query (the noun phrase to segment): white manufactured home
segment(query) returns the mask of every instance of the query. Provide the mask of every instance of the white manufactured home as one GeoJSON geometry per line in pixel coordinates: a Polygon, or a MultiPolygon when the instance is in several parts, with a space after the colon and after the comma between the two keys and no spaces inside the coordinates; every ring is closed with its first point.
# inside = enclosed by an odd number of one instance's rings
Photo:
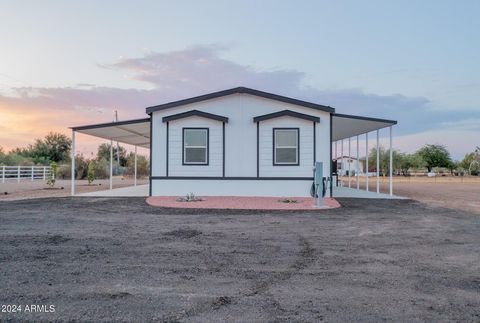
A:
{"type": "Polygon", "coordinates": [[[347,176],[350,174],[364,174],[364,164],[361,160],[356,158],[352,156],[342,156],[333,159],[337,166],[337,172],[338,176],[347,176]]]}
{"type": "MultiPolygon", "coordinates": [[[[313,178],[313,168],[316,162],[323,162],[323,175],[328,178],[332,176],[332,148],[334,142],[394,125],[396,121],[338,114],[332,107],[242,87],[222,91],[145,108],[149,118],[102,124],[73,127],[73,139],[76,132],[143,147],[150,148],[150,196],[175,196],[193,192],[198,196],[309,196],[313,178]]],[[[76,188],[72,180],[72,195],[76,188]]],[[[332,194],[331,186],[326,195],[332,194]]]]}

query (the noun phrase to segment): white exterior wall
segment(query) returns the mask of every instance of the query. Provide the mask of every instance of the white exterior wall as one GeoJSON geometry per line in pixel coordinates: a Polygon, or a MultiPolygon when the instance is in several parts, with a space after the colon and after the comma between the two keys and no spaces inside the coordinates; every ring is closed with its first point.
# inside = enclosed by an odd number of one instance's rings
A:
{"type": "Polygon", "coordinates": [[[359,161],[356,160],[358,159],[352,158],[340,158],[338,159],[337,160],[338,164],[337,169],[338,175],[342,176],[346,176],[348,172],[349,168],[349,163],[350,165],[350,170],[352,174],[356,172],[357,166],[358,163],[359,174],[363,174],[364,173],[363,166],[364,168],[363,162],[359,161]]]}
{"type": "MultiPolygon", "coordinates": [[[[261,196],[294,197],[306,197],[310,196],[310,188],[313,181],[307,180],[292,180],[288,181],[282,180],[155,180],[155,190],[153,195],[162,196],[183,196],[191,192],[199,196],[261,196]]],[[[314,203],[312,198],[312,204],[314,203]]]]}
{"type": "Polygon", "coordinates": [[[198,117],[190,117],[182,119],[176,120],[169,122],[169,176],[211,176],[215,177],[222,176],[223,148],[222,122],[198,117]],[[182,165],[183,136],[182,136],[183,128],[194,128],[196,127],[209,128],[208,149],[208,165],[182,165]]]}
{"type": "MultiPolygon", "coordinates": [[[[229,121],[225,126],[225,177],[257,177],[257,125],[253,121],[253,117],[285,110],[290,110],[301,113],[320,117],[320,123],[316,123],[316,151],[317,161],[323,161],[325,175],[330,173],[330,113],[322,111],[245,94],[234,94],[228,96],[159,111],[152,112],[152,177],[161,177],[166,176],[166,123],[162,122],[163,117],[193,110],[197,110],[228,117],[229,121]]],[[[282,117],[260,122],[260,177],[312,177],[313,157],[313,122],[291,117],[282,117]],[[272,127],[300,127],[300,150],[301,158],[300,166],[272,166],[272,131],[272,127]]],[[[200,166],[187,166],[181,167],[181,131],[180,136],[175,138],[178,147],[174,149],[172,141],[169,147],[170,152],[176,149],[180,151],[180,157],[169,157],[169,176],[222,176],[222,164],[212,164],[212,167],[200,166]]],[[[209,127],[211,137],[213,132],[211,127],[218,127],[221,133],[222,122],[198,117],[192,117],[169,122],[169,136],[170,138],[174,127],[181,128],[186,126],[187,122],[194,122],[196,127],[209,127]]],[[[166,195],[165,185],[173,187],[178,180],[168,180],[168,185],[163,179],[152,180],[152,195],[166,195]]],[[[202,195],[221,195],[220,186],[215,184],[213,180],[205,180],[200,184],[210,188],[211,194],[202,195]]],[[[260,190],[256,191],[257,183],[248,190],[252,196],[261,194],[260,190]]],[[[285,186],[293,185],[294,180],[287,180],[285,186]]],[[[201,180],[193,180],[188,182],[196,185],[201,180]]],[[[284,186],[277,179],[273,185],[284,186]]],[[[210,160],[212,160],[214,151],[210,150],[210,160]]],[[[170,195],[178,195],[172,188],[170,195]]],[[[305,192],[302,186],[298,193],[305,192]]],[[[187,188],[182,194],[189,193],[187,188]]],[[[237,182],[248,182],[243,179],[237,182]]]]}
{"type": "Polygon", "coordinates": [[[259,173],[260,177],[313,177],[313,167],[314,163],[313,158],[313,121],[309,121],[302,119],[285,116],[260,122],[260,135],[259,140],[260,146],[259,173]],[[273,128],[299,128],[300,143],[299,147],[300,151],[299,165],[273,166],[273,128]]]}

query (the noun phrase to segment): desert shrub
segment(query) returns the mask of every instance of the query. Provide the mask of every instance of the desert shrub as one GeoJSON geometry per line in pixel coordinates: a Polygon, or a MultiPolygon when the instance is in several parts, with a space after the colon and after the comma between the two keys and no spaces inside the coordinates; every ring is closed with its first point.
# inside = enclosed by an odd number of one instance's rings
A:
{"type": "MultiPolygon", "coordinates": [[[[146,157],[142,155],[137,155],[137,177],[139,178],[149,176],[149,163],[146,157]]],[[[124,175],[129,176],[134,176],[135,161],[133,153],[130,153],[127,158],[127,162],[126,167],[124,174],[124,175]]]]}
{"type": "MultiPolygon", "coordinates": [[[[75,179],[82,180],[80,179],[85,179],[87,178],[88,168],[89,161],[84,158],[84,157],[80,155],[75,157],[75,179]]],[[[71,164],[63,164],[58,167],[57,177],[60,179],[71,179],[71,164]]]]}
{"type": "Polygon", "coordinates": [[[47,185],[51,187],[54,187],[56,179],[56,174],[58,169],[57,164],[57,163],[53,161],[50,165],[51,169],[51,170],[49,173],[47,181],[47,185]]]}
{"type": "Polygon", "coordinates": [[[95,179],[94,164],[94,163],[92,160],[88,162],[87,177],[88,182],[89,186],[95,179]]]}
{"type": "Polygon", "coordinates": [[[71,175],[71,166],[68,164],[58,165],[57,176],[57,178],[62,179],[70,179],[71,175]]]}
{"type": "Polygon", "coordinates": [[[197,196],[193,193],[194,192],[188,194],[184,197],[180,197],[175,200],[178,202],[196,202],[203,201],[203,199],[197,196]]]}
{"type": "Polygon", "coordinates": [[[77,155],[75,158],[75,178],[78,179],[85,179],[87,176],[88,165],[88,161],[82,156],[84,155],[77,155]]]}
{"type": "Polygon", "coordinates": [[[100,179],[105,179],[109,177],[109,161],[104,158],[102,158],[100,159],[95,161],[94,168],[94,170],[95,178],[100,179]]]}
{"type": "MultiPolygon", "coordinates": [[[[126,164],[126,157],[127,155],[126,150],[124,147],[114,144],[112,148],[114,165],[119,163],[116,161],[119,160],[120,164],[120,166],[125,166],[126,164]]],[[[99,146],[97,151],[97,155],[96,159],[99,160],[103,159],[108,160],[110,159],[110,144],[104,143],[99,146]]]]}
{"type": "Polygon", "coordinates": [[[287,198],[283,198],[285,199],[281,199],[277,201],[281,203],[288,203],[286,204],[294,203],[292,204],[299,203],[299,201],[295,199],[287,198]]]}
{"type": "Polygon", "coordinates": [[[13,166],[34,166],[35,164],[32,158],[23,156],[19,154],[10,152],[12,153],[3,154],[5,155],[1,156],[0,157],[0,165],[13,166]]]}

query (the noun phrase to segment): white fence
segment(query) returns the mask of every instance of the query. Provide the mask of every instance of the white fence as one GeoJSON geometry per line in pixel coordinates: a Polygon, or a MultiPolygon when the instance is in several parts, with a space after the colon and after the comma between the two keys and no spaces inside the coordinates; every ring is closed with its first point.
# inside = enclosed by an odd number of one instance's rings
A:
{"type": "Polygon", "coordinates": [[[32,181],[37,180],[46,180],[48,177],[51,170],[50,166],[0,166],[0,177],[3,184],[8,180],[16,180],[18,183],[21,180],[28,180],[32,181]]]}

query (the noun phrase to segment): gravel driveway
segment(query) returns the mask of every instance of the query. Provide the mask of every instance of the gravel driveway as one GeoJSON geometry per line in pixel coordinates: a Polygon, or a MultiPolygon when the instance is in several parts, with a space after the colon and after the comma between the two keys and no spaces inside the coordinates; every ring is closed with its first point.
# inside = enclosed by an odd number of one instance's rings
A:
{"type": "Polygon", "coordinates": [[[0,202],[0,304],[22,305],[23,312],[0,314],[0,321],[8,320],[167,321],[211,322],[304,321],[480,321],[480,216],[471,213],[431,207],[409,200],[379,200],[339,199],[343,208],[319,212],[231,212],[159,209],[147,206],[143,198],[81,198],[77,197],[0,202]],[[25,312],[25,305],[46,305],[41,310],[53,304],[55,312],[25,312]]]}

